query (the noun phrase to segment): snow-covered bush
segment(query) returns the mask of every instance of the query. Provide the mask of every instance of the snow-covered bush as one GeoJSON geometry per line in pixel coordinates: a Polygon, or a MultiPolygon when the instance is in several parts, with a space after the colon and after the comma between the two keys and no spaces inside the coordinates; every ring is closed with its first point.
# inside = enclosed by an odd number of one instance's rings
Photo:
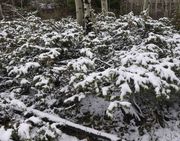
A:
{"type": "MultiPolygon", "coordinates": [[[[180,80],[179,78],[180,64],[179,58],[174,51],[179,48],[179,34],[173,29],[171,25],[167,25],[167,19],[162,19],[159,21],[152,20],[151,18],[144,20],[141,16],[136,17],[131,13],[118,19],[110,17],[111,18],[104,19],[104,17],[100,17],[95,26],[95,32],[92,32],[83,38],[83,42],[89,53],[82,53],[84,55],[92,60],[95,68],[89,68],[88,71],[84,71],[85,67],[82,63],[81,68],[77,62],[71,63],[73,69],[70,84],[75,89],[76,93],[95,94],[106,99],[106,100],[110,101],[110,105],[107,111],[108,116],[113,116],[109,113],[113,110],[113,107],[123,106],[132,106],[128,102],[132,101],[133,98],[139,97],[138,93],[143,93],[144,90],[148,91],[152,91],[152,96],[159,97],[164,97],[169,99],[174,92],[179,92],[180,80]],[[77,68],[79,68],[76,74],[77,68]],[[128,103],[126,104],[120,104],[122,103],[128,103]]],[[[93,63],[89,63],[90,66],[93,63]]]]}
{"type": "MultiPolygon", "coordinates": [[[[149,17],[135,16],[132,13],[118,18],[112,17],[105,17],[101,15],[97,16],[97,21],[93,27],[95,29],[86,35],[83,30],[73,19],[69,18],[58,21],[49,20],[43,21],[39,18],[31,16],[24,20],[19,19],[14,21],[0,21],[0,103],[0,107],[20,115],[27,110],[27,107],[32,107],[41,111],[59,114],[77,121],[80,115],[86,114],[98,119],[97,115],[94,115],[90,108],[94,109],[91,104],[87,109],[87,99],[95,103],[92,99],[99,99],[99,106],[100,110],[94,113],[99,113],[104,119],[107,116],[117,120],[116,116],[119,115],[121,123],[128,119],[127,114],[130,120],[134,117],[139,121],[145,119],[155,111],[159,111],[164,101],[169,101],[179,94],[180,90],[180,35],[173,27],[168,19],[164,18],[159,20],[154,20],[149,17]]],[[[48,140],[47,135],[54,139],[62,133],[57,132],[49,123],[37,130],[34,126],[36,124],[42,124],[38,118],[24,114],[22,120],[16,128],[16,133],[22,139],[34,138],[40,134],[40,139],[48,140]],[[37,135],[31,135],[29,131],[38,131],[37,135]],[[24,132],[21,127],[26,127],[28,133],[24,132]]],[[[100,127],[98,123],[94,123],[96,127],[100,127]]],[[[5,128],[1,127],[2,132],[5,132],[5,128]]],[[[106,123],[103,118],[101,124],[106,123]]],[[[12,120],[20,120],[19,115],[18,118],[12,120]]]]}

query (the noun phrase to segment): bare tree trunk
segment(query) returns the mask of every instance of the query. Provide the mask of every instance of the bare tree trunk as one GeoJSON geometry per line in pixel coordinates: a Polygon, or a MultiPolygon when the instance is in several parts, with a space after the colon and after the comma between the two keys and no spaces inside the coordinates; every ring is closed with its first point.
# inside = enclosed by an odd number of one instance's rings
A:
{"type": "Polygon", "coordinates": [[[3,10],[2,9],[2,5],[0,3],[0,15],[2,18],[3,19],[4,19],[3,10]]]}
{"type": "Polygon", "coordinates": [[[144,0],[143,7],[143,11],[147,9],[147,6],[148,0],[144,0]]]}
{"type": "Polygon", "coordinates": [[[180,0],[178,0],[177,3],[178,7],[177,5],[178,9],[177,7],[178,11],[177,9],[177,14],[179,17],[180,13],[180,0]]]}
{"type": "Polygon", "coordinates": [[[172,16],[172,3],[173,2],[169,1],[169,16],[172,16]]]}
{"type": "Polygon", "coordinates": [[[149,0],[144,0],[143,7],[143,11],[147,10],[147,13],[149,16],[150,4],[149,0]]]}
{"type": "Polygon", "coordinates": [[[120,10],[119,8],[120,11],[120,15],[122,12],[121,0],[120,0],[119,5],[120,10]]]}
{"type": "Polygon", "coordinates": [[[143,6],[144,2],[141,0],[140,3],[140,8],[141,6],[140,13],[143,9],[144,4],[143,6]]]}
{"type": "Polygon", "coordinates": [[[130,12],[134,11],[133,10],[133,1],[130,1],[130,12]]]}
{"type": "Polygon", "coordinates": [[[91,0],[83,0],[84,10],[84,18],[87,19],[87,18],[90,19],[91,17],[91,0]]]}
{"type": "Polygon", "coordinates": [[[66,0],[66,5],[68,8],[69,4],[69,0],[66,0]]]}
{"type": "MultiPolygon", "coordinates": [[[[11,0],[12,6],[15,7],[15,5],[14,0],[11,0]]],[[[13,10],[13,17],[15,17],[15,12],[13,10]]]]}
{"type": "Polygon", "coordinates": [[[23,0],[21,0],[21,11],[23,7],[23,0]]]}
{"type": "Polygon", "coordinates": [[[155,16],[157,19],[158,7],[158,0],[156,0],[155,3],[155,16]]]}
{"type": "Polygon", "coordinates": [[[105,16],[108,11],[108,1],[106,0],[101,0],[101,6],[102,12],[105,16]]]}
{"type": "Polygon", "coordinates": [[[165,10],[164,15],[166,17],[168,17],[168,4],[167,0],[165,0],[164,3],[165,4],[164,7],[165,5],[164,9],[165,7],[164,12],[165,10]]]}
{"type": "Polygon", "coordinates": [[[76,10],[76,18],[79,25],[80,23],[81,27],[83,24],[83,7],[82,0],[75,0],[76,10]]]}
{"type": "Polygon", "coordinates": [[[83,0],[84,12],[84,26],[86,31],[86,35],[87,34],[92,31],[93,19],[93,17],[91,16],[93,16],[91,4],[91,0],[83,0]]]}

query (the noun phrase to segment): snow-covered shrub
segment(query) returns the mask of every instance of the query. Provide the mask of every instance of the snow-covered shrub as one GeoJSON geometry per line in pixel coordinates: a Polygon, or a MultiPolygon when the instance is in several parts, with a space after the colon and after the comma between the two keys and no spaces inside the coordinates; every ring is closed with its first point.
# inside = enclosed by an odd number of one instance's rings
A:
{"type": "MultiPolygon", "coordinates": [[[[131,97],[138,97],[138,93],[145,91],[153,91],[153,95],[156,97],[166,97],[168,100],[174,92],[179,92],[180,84],[179,74],[180,68],[179,56],[178,58],[173,51],[179,49],[179,35],[173,30],[172,26],[167,24],[166,20],[155,21],[150,18],[145,20],[141,17],[136,17],[131,13],[118,19],[114,18],[110,18],[104,19],[104,17],[100,17],[95,26],[95,33],[90,33],[84,37],[83,42],[86,48],[91,49],[91,55],[82,54],[85,55],[94,61],[95,68],[88,71],[84,71],[84,67],[77,66],[78,62],[70,63],[74,67],[78,67],[78,76],[76,73],[71,78],[70,84],[72,84],[76,92],[90,93],[96,94],[110,101],[110,105],[107,111],[108,115],[112,116],[109,112],[119,105],[125,105],[120,103],[127,101],[127,103],[131,101],[131,97]],[[79,72],[82,72],[80,76],[79,72]]],[[[130,107],[130,103],[126,105],[130,107]]]]}
{"type": "MultiPolygon", "coordinates": [[[[101,113],[101,124],[105,123],[106,116],[117,119],[118,115],[120,121],[127,120],[126,115],[130,116],[130,120],[134,117],[139,121],[146,117],[156,110],[159,111],[161,102],[171,100],[174,96],[179,94],[180,90],[180,36],[170,23],[168,19],[164,18],[159,20],[154,20],[148,17],[136,16],[131,13],[118,18],[112,17],[97,16],[97,21],[93,27],[95,29],[86,35],[83,30],[73,19],[69,18],[58,21],[49,20],[43,21],[39,18],[33,16],[27,17],[26,21],[19,19],[12,21],[0,21],[0,95],[1,99],[0,102],[3,106],[15,111],[21,114],[27,110],[26,108],[31,106],[37,109],[47,112],[59,114],[63,116],[77,121],[80,115],[86,114],[99,119],[97,112],[101,113]],[[95,112],[97,115],[94,115],[90,108],[95,109],[92,105],[85,107],[87,99],[93,103],[93,98],[100,100],[99,105],[103,105],[104,107],[99,106],[101,111],[95,112]],[[24,105],[16,100],[23,101],[24,105]]],[[[48,140],[47,135],[55,139],[57,134],[49,124],[40,128],[34,138],[41,134],[40,139],[48,140]]],[[[25,115],[25,119],[17,126],[17,134],[21,135],[20,127],[25,125],[26,128],[32,131],[36,129],[31,128],[32,121],[29,120],[34,115],[25,115]]],[[[96,120],[91,120],[96,127],[100,127],[96,120]]],[[[27,133],[25,139],[28,139],[31,134],[27,133]]]]}

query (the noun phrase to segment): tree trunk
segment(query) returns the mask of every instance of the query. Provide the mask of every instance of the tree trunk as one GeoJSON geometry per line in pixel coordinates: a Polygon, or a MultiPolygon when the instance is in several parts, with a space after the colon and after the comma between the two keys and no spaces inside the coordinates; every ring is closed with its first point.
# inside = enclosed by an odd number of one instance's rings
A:
{"type": "Polygon", "coordinates": [[[143,11],[147,9],[147,0],[144,0],[143,7],[143,11]]]}
{"type": "Polygon", "coordinates": [[[3,19],[4,19],[3,10],[2,9],[2,5],[0,3],[0,15],[2,18],[3,19]]]}
{"type": "Polygon", "coordinates": [[[149,0],[144,0],[143,9],[143,11],[147,10],[147,13],[149,16],[150,4],[149,0]]]}
{"type": "Polygon", "coordinates": [[[177,9],[177,15],[180,16],[180,0],[178,0],[177,5],[178,3],[178,9],[177,7],[178,11],[177,9]]]}
{"type": "Polygon", "coordinates": [[[105,16],[108,11],[108,1],[106,0],[101,0],[101,6],[102,12],[105,16]]]}
{"type": "Polygon", "coordinates": [[[169,1],[169,16],[172,16],[172,3],[173,2],[169,1]]]}
{"type": "Polygon", "coordinates": [[[166,3],[164,3],[165,5],[164,9],[165,7],[164,12],[165,10],[164,15],[166,17],[168,17],[168,4],[167,0],[163,1],[166,3]]]}
{"type": "Polygon", "coordinates": [[[91,17],[91,0],[83,0],[84,10],[84,18],[86,19],[90,19],[91,17]]]}
{"type": "Polygon", "coordinates": [[[130,1],[130,12],[134,11],[133,10],[133,1],[130,1]]]}
{"type": "Polygon", "coordinates": [[[157,18],[158,8],[158,0],[156,0],[155,3],[155,18],[157,18]]]}
{"type": "Polygon", "coordinates": [[[92,30],[93,20],[92,22],[93,18],[92,16],[93,16],[91,5],[91,0],[83,0],[84,12],[84,26],[86,31],[86,35],[87,34],[92,31],[92,30]]]}
{"type": "MultiPolygon", "coordinates": [[[[15,7],[15,5],[14,0],[11,0],[12,6],[15,7]]],[[[13,17],[15,17],[15,12],[13,10],[13,17]]]]}
{"type": "Polygon", "coordinates": [[[23,0],[21,0],[21,11],[23,8],[23,0]]]}
{"type": "Polygon", "coordinates": [[[79,25],[80,23],[81,27],[83,24],[83,7],[82,0],[75,0],[76,10],[76,18],[79,25]]]}

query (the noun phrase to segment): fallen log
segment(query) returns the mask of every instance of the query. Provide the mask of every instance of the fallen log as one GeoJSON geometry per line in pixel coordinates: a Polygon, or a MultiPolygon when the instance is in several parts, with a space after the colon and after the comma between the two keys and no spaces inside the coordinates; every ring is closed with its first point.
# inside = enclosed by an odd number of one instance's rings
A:
{"type": "Polygon", "coordinates": [[[115,135],[111,134],[96,130],[97,129],[94,129],[80,125],[69,121],[65,119],[61,118],[56,115],[48,114],[50,113],[45,113],[41,111],[34,109],[28,109],[28,111],[33,113],[35,115],[41,118],[45,118],[52,122],[60,123],[62,126],[74,132],[79,133],[77,132],[85,134],[91,137],[93,136],[94,137],[98,139],[100,139],[112,141],[120,141],[120,138],[115,135]]]}

